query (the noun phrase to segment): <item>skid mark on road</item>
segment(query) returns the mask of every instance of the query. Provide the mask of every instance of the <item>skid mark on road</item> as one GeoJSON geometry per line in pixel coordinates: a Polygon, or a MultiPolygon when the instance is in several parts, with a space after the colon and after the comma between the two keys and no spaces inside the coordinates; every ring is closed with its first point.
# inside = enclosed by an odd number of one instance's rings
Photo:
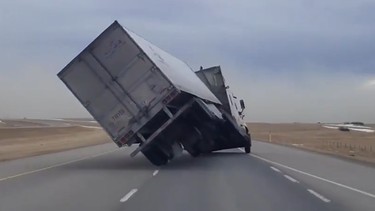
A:
{"type": "Polygon", "coordinates": [[[64,166],[73,163],[85,160],[90,159],[112,153],[119,150],[120,149],[116,149],[114,150],[113,150],[97,154],[81,158],[66,162],[61,163],[38,169],[30,171],[25,172],[18,174],[2,178],[0,178],[0,182],[7,180],[12,179],[19,177],[24,176],[35,173],[47,170],[54,168],[64,166]]]}

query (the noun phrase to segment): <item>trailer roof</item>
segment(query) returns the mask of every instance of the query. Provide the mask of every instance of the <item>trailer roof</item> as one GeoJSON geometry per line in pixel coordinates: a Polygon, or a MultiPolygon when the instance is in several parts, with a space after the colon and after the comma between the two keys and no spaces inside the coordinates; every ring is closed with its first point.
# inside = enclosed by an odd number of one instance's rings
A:
{"type": "MultiPolygon", "coordinates": [[[[139,46],[158,67],[168,78],[175,86],[181,90],[192,94],[204,99],[211,101],[215,103],[221,104],[219,100],[215,96],[206,86],[196,75],[192,69],[184,62],[177,58],[171,55],[128,29],[124,28],[124,29],[139,46]]],[[[113,23],[116,24],[117,22],[113,23]]]]}
{"type": "Polygon", "coordinates": [[[170,81],[179,89],[194,95],[203,99],[205,99],[218,104],[222,104],[215,96],[206,86],[195,74],[193,70],[184,62],[175,57],[156,46],[130,30],[121,26],[116,20],[115,22],[106,29],[79,54],[67,65],[57,74],[60,78],[64,73],[75,60],[79,59],[80,55],[92,46],[102,36],[112,29],[119,27],[123,29],[136,43],[146,54],[151,60],[170,81]]]}

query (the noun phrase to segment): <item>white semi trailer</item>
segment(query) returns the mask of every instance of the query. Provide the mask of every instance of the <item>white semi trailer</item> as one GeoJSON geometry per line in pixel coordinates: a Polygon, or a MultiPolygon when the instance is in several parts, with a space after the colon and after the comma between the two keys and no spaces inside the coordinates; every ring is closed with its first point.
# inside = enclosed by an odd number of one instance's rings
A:
{"type": "MultiPolygon", "coordinates": [[[[193,156],[218,150],[239,147],[244,147],[249,154],[251,146],[251,138],[239,122],[237,117],[243,113],[232,104],[228,105],[228,101],[234,98],[227,94],[223,78],[222,77],[224,91],[229,98],[225,99],[222,95],[216,94],[208,82],[200,80],[199,73],[195,74],[188,65],[152,44],[133,32],[122,27],[116,20],[66,66],[58,75],[68,88],[108,134],[119,147],[139,144],[131,156],[141,152],[155,165],[163,165],[185,150],[193,156]]],[[[245,108],[242,100],[239,106],[245,108]]],[[[210,71],[205,73],[208,77],[210,71]]]]}

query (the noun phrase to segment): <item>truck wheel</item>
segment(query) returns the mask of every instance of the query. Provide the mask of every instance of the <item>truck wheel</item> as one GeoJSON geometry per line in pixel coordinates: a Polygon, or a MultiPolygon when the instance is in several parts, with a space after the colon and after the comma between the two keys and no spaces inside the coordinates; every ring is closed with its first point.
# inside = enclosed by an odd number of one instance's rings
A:
{"type": "Polygon", "coordinates": [[[195,147],[189,145],[185,146],[184,144],[184,150],[186,150],[192,157],[196,157],[200,155],[200,151],[195,148],[195,147]]]}
{"type": "Polygon", "coordinates": [[[245,146],[244,149],[245,147],[245,151],[247,154],[251,152],[251,135],[248,133],[247,139],[248,141],[245,146]]]}
{"type": "Polygon", "coordinates": [[[188,151],[191,156],[194,157],[198,157],[200,154],[200,152],[196,150],[192,150],[194,151],[188,151]]]}
{"type": "Polygon", "coordinates": [[[183,152],[183,146],[180,144],[182,143],[176,142],[174,144],[173,143],[171,147],[172,153],[172,158],[175,158],[181,156],[183,152]]]}
{"type": "Polygon", "coordinates": [[[154,148],[150,149],[143,151],[142,152],[149,161],[153,164],[157,166],[159,166],[167,164],[168,160],[167,156],[160,150],[156,148],[157,149],[154,148]]]}
{"type": "Polygon", "coordinates": [[[251,151],[251,146],[250,147],[249,145],[244,147],[245,149],[245,153],[249,154],[251,151]]]}

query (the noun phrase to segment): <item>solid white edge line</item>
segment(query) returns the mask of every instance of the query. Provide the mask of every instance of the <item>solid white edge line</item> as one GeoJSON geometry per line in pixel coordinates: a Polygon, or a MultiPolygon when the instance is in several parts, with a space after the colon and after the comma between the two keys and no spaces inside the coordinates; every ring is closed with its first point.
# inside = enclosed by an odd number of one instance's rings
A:
{"type": "Polygon", "coordinates": [[[123,202],[121,203],[125,202],[130,199],[131,196],[135,194],[138,190],[139,189],[133,189],[127,193],[124,197],[120,199],[120,202],[123,202]]]}
{"type": "Polygon", "coordinates": [[[284,175],[284,177],[291,181],[291,182],[298,183],[299,183],[299,181],[288,175],[284,175]]]}
{"type": "Polygon", "coordinates": [[[330,200],[318,193],[310,189],[307,189],[308,191],[309,192],[313,195],[325,202],[328,203],[331,201],[332,200],[330,200]]]}
{"type": "Polygon", "coordinates": [[[275,171],[280,173],[281,171],[278,169],[272,166],[270,166],[271,169],[275,171]]]}
{"type": "Polygon", "coordinates": [[[93,158],[97,157],[110,153],[117,151],[118,149],[114,150],[112,150],[110,151],[97,154],[89,156],[88,156],[74,160],[50,166],[34,170],[25,172],[10,176],[2,178],[0,178],[0,182],[10,179],[16,178],[18,177],[27,175],[39,172],[57,167],[63,166],[69,164],[84,160],[93,158]]]}
{"type": "Polygon", "coordinates": [[[285,165],[272,161],[254,154],[250,154],[250,156],[254,157],[269,163],[280,166],[284,168],[288,169],[301,174],[312,177],[319,180],[324,181],[328,183],[336,185],[340,187],[345,188],[352,191],[365,195],[370,197],[375,198],[375,194],[369,193],[346,185],[329,180],[312,174],[305,172],[302,171],[285,165]]]}
{"type": "Polygon", "coordinates": [[[159,170],[155,170],[153,173],[153,176],[156,176],[159,172],[159,170]]]}

